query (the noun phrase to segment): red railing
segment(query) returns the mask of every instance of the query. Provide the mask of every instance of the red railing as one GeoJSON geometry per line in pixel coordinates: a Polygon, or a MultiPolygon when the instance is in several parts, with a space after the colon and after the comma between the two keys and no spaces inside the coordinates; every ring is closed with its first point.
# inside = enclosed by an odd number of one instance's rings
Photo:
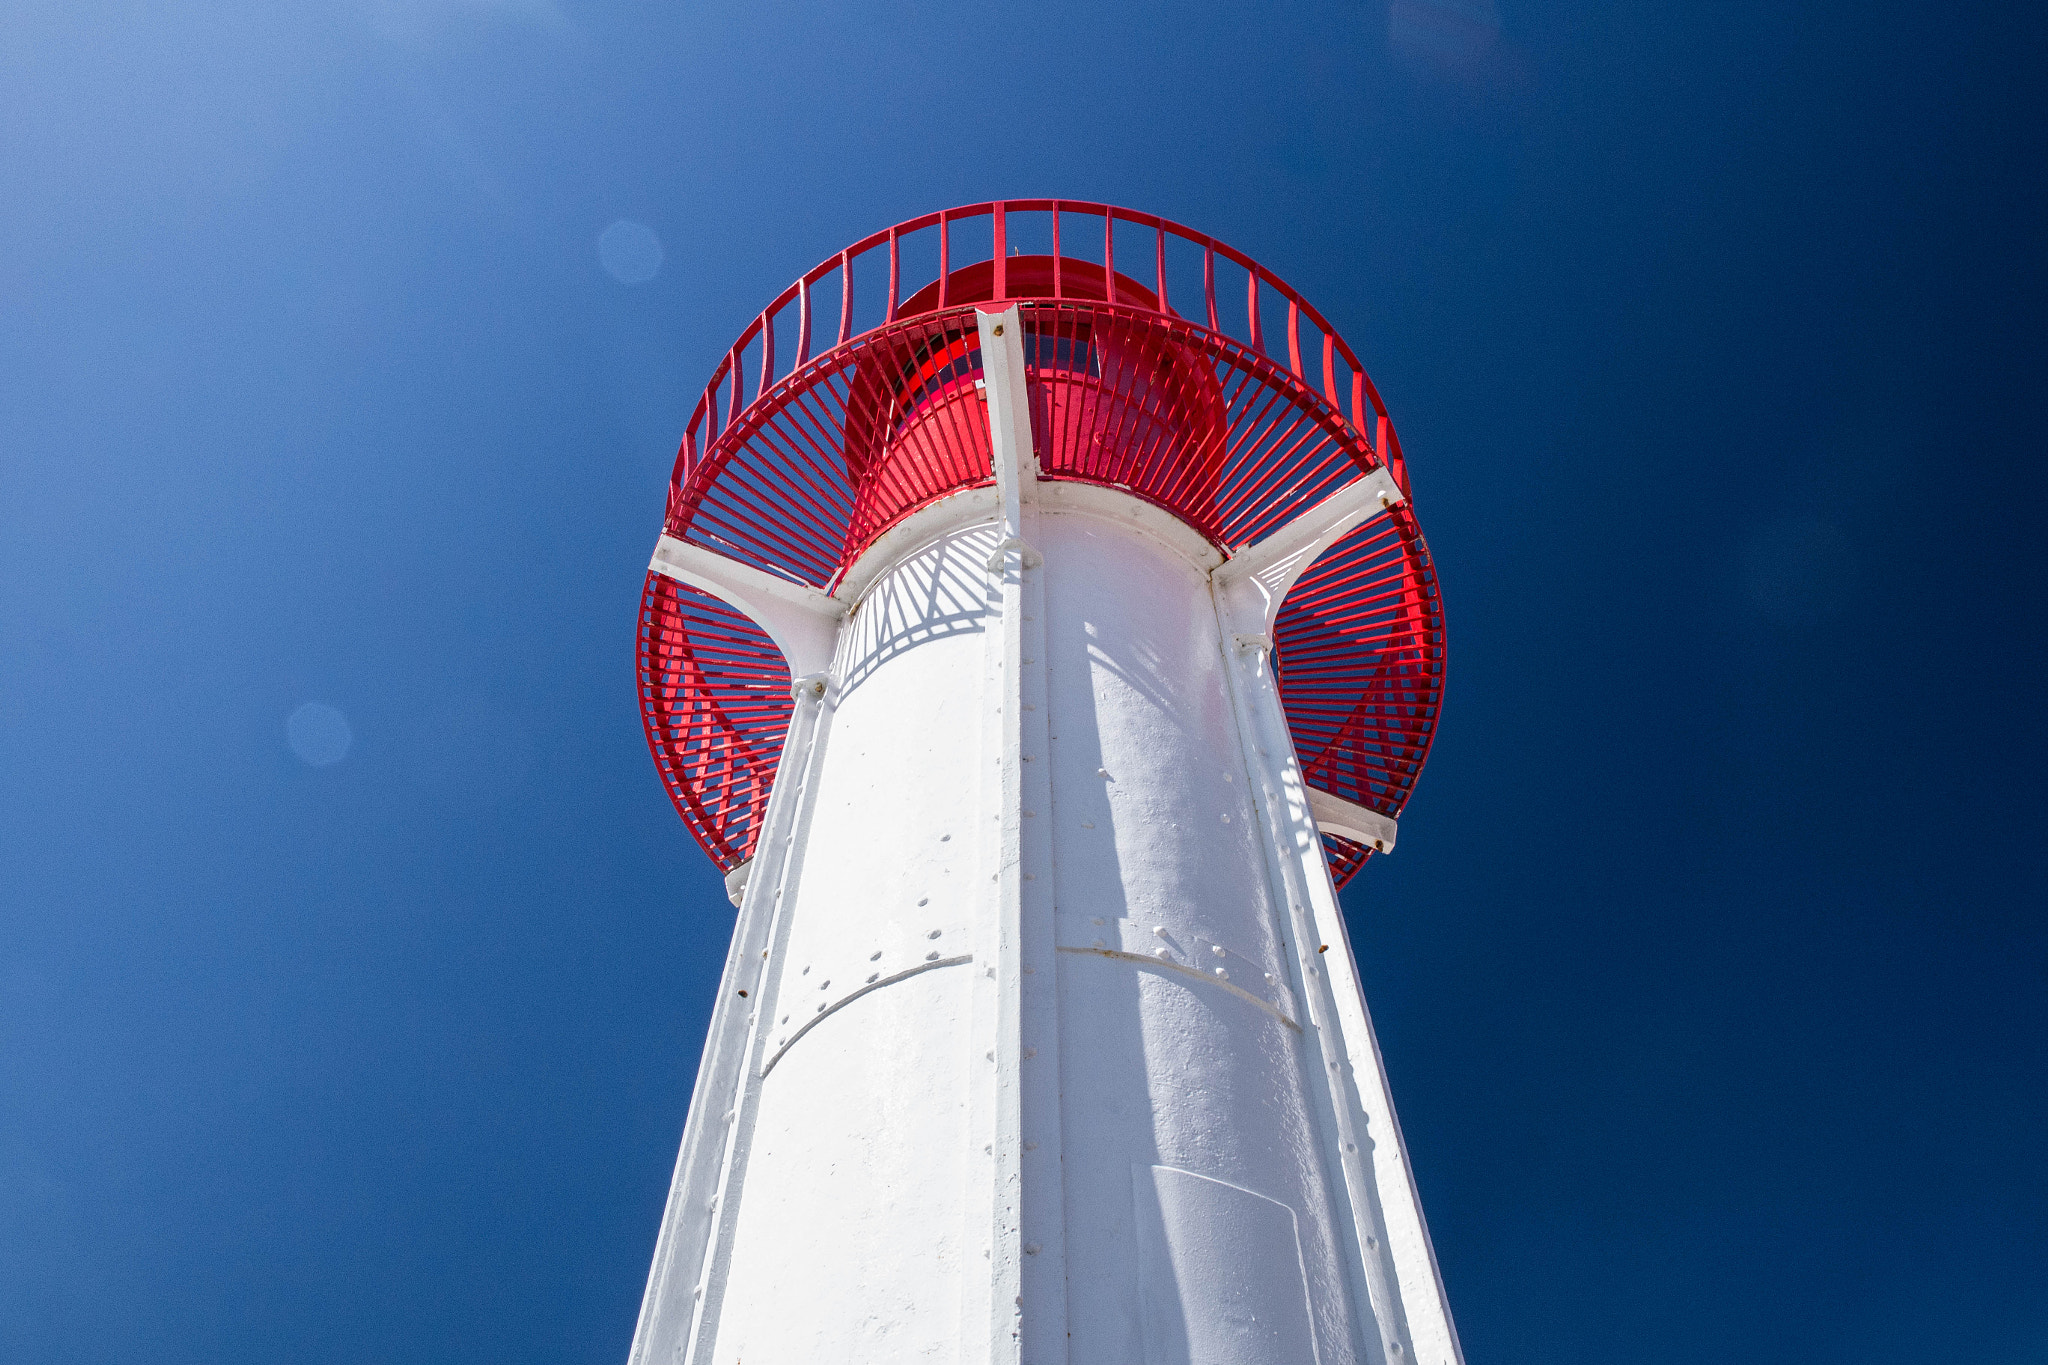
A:
{"type": "Polygon", "coordinates": [[[1296,379],[1319,391],[1381,458],[1405,491],[1409,485],[1399,442],[1382,399],[1355,354],[1317,310],[1273,272],[1227,244],[1162,217],[1087,201],[1033,199],[989,202],[933,212],[871,235],[820,262],[785,289],[745,327],[720,360],[689,419],[670,485],[678,496],[695,458],[777,382],[811,362],[821,293],[836,324],[830,350],[894,322],[905,299],[936,290],[925,309],[948,307],[947,288],[954,274],[970,264],[992,263],[995,300],[1009,298],[1006,270],[1010,257],[1029,248],[1054,260],[1051,300],[1071,299],[1061,267],[1068,261],[1086,262],[1149,285],[1160,312],[1182,318],[1174,303],[1200,299],[1192,320],[1267,356],[1270,321],[1277,321],[1285,340],[1285,365],[1296,379]],[[1230,305],[1232,274],[1243,276],[1242,308],[1230,305]],[[1133,270],[1128,243],[1136,235],[1143,264],[1133,270]],[[1119,225],[1128,244],[1119,265],[1119,225]]]}
{"type": "MultiPolygon", "coordinates": [[[[929,215],[864,239],[797,280],[731,346],[691,418],[669,491],[667,532],[828,591],[873,539],[919,506],[992,479],[986,419],[972,384],[981,371],[974,307],[998,299],[1021,304],[1033,430],[1043,477],[1105,484],[1162,505],[1228,552],[1255,543],[1363,473],[1384,464],[1408,488],[1391,422],[1353,353],[1311,306],[1243,254],[1160,218],[1097,205],[1045,200],[993,203],[929,215]],[[1151,283],[1134,279],[1116,263],[1120,224],[1150,242],[1151,283]],[[830,280],[838,319],[834,345],[812,356],[812,320],[821,281],[830,280]],[[1218,312],[1219,273],[1242,270],[1246,307],[1235,331],[1218,312]],[[1072,255],[1075,221],[1100,218],[1101,261],[1072,255]],[[1285,360],[1266,349],[1269,313],[1286,336],[1285,360]],[[988,229],[986,252],[954,234],[979,222],[988,229]],[[794,332],[788,369],[777,366],[777,334],[794,332]],[[1304,372],[1304,355],[1321,350],[1321,375],[1304,372]],[[1200,297],[1195,320],[1171,305],[1200,297]],[[861,281],[874,283],[865,327],[861,281]],[[1043,240],[1031,242],[1026,224],[1042,220],[1043,240]]],[[[1401,814],[1428,753],[1441,700],[1445,638],[1434,568],[1408,502],[1343,537],[1302,576],[1275,622],[1276,668],[1290,728],[1309,783],[1393,817],[1401,814]]],[[[640,694],[649,743],[680,813],[714,859],[728,869],[753,853],[790,712],[786,668],[765,634],[723,603],[650,572],[640,612],[640,694]]],[[[1334,875],[1348,881],[1368,855],[1358,844],[1325,836],[1334,875]]]]}

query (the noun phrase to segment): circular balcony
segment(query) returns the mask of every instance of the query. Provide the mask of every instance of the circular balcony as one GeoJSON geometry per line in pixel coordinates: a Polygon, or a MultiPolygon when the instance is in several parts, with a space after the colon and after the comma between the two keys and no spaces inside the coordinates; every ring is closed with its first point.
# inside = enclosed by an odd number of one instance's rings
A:
{"type": "MultiPolygon", "coordinates": [[[[1291,587],[1273,625],[1275,673],[1303,775],[1310,786],[1393,818],[1405,807],[1433,739],[1443,687],[1444,629],[1435,572],[1414,516],[1408,473],[1387,411],[1354,353],[1306,300],[1239,251],[1163,219],[1098,204],[1040,200],[980,204],[913,219],[847,248],[798,279],[748,326],[721,361],[690,419],[669,487],[665,533],[830,594],[868,547],[907,516],[956,492],[993,483],[975,311],[994,302],[1019,306],[1039,478],[1099,484],[1156,504],[1198,531],[1225,557],[1244,552],[1366,474],[1382,468],[1408,497],[1331,544],[1291,587]]],[[[792,708],[787,667],[765,633],[726,603],[650,570],[639,615],[639,691],[648,740],[672,800],[706,851],[728,871],[752,856],[792,708]]],[[[1342,885],[1371,850],[1326,832],[1330,869],[1342,885]]]]}

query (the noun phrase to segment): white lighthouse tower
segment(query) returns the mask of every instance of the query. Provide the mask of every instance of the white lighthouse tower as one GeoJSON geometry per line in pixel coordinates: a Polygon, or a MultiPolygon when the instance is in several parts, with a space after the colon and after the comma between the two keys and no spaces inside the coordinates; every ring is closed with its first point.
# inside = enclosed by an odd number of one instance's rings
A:
{"type": "Polygon", "coordinates": [[[1308,1365],[1462,1365],[1335,891],[1373,851],[1388,851],[1435,725],[1443,671],[1442,615],[1391,424],[1355,356],[1304,300],[1242,254],[1162,219],[1090,203],[1013,201],[947,211],[875,234],[801,277],[736,342],[691,419],[642,603],[639,676],[650,742],[677,806],[727,875],[739,913],[633,1346],[630,1365],[1308,1365]],[[813,347],[813,314],[837,312],[836,341],[813,347]],[[904,287],[936,250],[930,283],[904,287]]]}

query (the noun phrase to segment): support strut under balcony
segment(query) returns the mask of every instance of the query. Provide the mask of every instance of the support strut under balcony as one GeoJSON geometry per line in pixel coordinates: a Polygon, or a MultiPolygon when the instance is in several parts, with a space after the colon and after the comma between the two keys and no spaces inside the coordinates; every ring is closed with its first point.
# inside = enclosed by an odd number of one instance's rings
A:
{"type": "Polygon", "coordinates": [[[765,632],[783,654],[793,679],[829,671],[835,649],[839,625],[846,613],[846,604],[812,587],[788,580],[666,534],[660,537],[649,566],[651,571],[711,594],[746,615],[765,632]]]}
{"type": "Polygon", "coordinates": [[[1406,500],[1389,472],[1379,467],[1305,511],[1257,544],[1241,549],[1212,573],[1213,580],[1224,594],[1236,632],[1270,636],[1285,597],[1301,574],[1329,547],[1359,525],[1406,500]]]}
{"type": "Polygon", "coordinates": [[[1395,845],[1398,826],[1395,819],[1312,786],[1305,786],[1309,808],[1320,831],[1354,841],[1382,853],[1391,853],[1395,845]]]}
{"type": "Polygon", "coordinates": [[[1013,305],[999,313],[977,311],[991,444],[991,462],[999,496],[1002,539],[990,561],[990,572],[1001,572],[1001,557],[1014,549],[1022,553],[1026,567],[1036,567],[1036,553],[1023,539],[1023,507],[1036,502],[1039,468],[1030,424],[1021,309],[1013,305]]]}

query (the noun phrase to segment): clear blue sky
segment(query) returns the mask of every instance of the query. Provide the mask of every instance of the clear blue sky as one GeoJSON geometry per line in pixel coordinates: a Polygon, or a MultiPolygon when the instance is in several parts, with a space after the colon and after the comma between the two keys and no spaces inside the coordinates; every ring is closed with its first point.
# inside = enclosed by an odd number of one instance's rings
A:
{"type": "MultiPolygon", "coordinates": [[[[1347,900],[1456,1318],[1473,1363],[2048,1361],[2048,897],[2043,868],[2044,21],[2037,6],[1408,0],[1318,5],[610,5],[587,0],[334,0],[298,5],[11,0],[0,35],[0,1361],[172,1365],[622,1365],[731,918],[715,874],[663,797],[639,729],[631,674],[635,605],[678,435],[717,353],[773,292],[843,242],[920,211],[1007,194],[1101,198],[1173,216],[1248,249],[1314,298],[1364,355],[1399,422],[1447,597],[1452,678],[1441,736],[1392,858],[1374,861],[1347,900]],[[620,220],[651,228],[664,255],[641,284],[608,274],[598,240],[620,220]]],[[[610,263],[637,278],[652,256],[627,228],[610,263]]]]}

